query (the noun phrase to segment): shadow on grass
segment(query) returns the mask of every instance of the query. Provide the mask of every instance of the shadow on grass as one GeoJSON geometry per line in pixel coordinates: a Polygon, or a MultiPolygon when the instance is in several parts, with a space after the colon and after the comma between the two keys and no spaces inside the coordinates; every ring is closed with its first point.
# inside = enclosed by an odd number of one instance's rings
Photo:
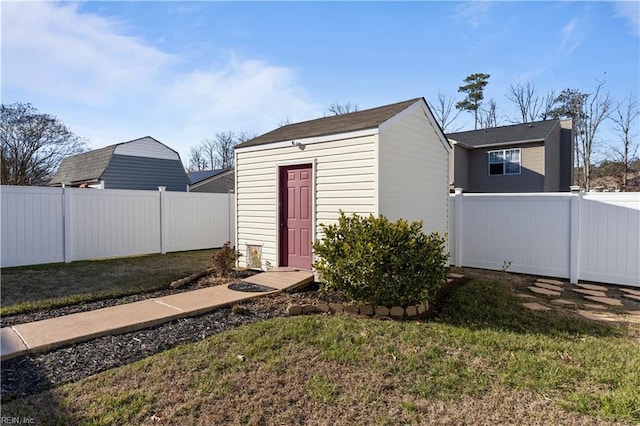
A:
{"type": "Polygon", "coordinates": [[[597,337],[613,337],[623,335],[622,330],[612,325],[599,323],[585,319],[565,315],[555,312],[534,312],[522,306],[522,300],[512,295],[507,285],[501,282],[473,279],[466,282],[458,283],[444,289],[436,303],[436,319],[448,324],[467,327],[473,329],[490,329],[527,334],[542,334],[554,336],[581,335],[587,335],[597,337]]]}
{"type": "Polygon", "coordinates": [[[13,424],[56,425],[66,425],[74,423],[73,416],[50,388],[54,384],[50,379],[28,355],[2,362],[2,423],[13,424]]]}

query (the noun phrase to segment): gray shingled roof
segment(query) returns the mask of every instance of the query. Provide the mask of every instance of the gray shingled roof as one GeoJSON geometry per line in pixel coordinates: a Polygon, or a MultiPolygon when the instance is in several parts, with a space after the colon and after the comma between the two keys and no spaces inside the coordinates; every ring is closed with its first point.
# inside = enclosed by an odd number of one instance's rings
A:
{"type": "Polygon", "coordinates": [[[287,125],[281,127],[252,139],[239,144],[234,148],[241,148],[311,137],[316,137],[361,130],[376,128],[386,121],[415,103],[419,101],[424,101],[424,98],[415,98],[406,101],[346,114],[321,118],[303,122],[287,125]]]}
{"type": "Polygon", "coordinates": [[[190,172],[190,173],[186,174],[190,181],[190,184],[194,184],[210,178],[222,173],[230,169],[229,167],[224,169],[218,169],[203,171],[190,172]]]}
{"type": "Polygon", "coordinates": [[[72,183],[99,180],[107,167],[113,155],[114,150],[119,145],[112,145],[107,147],[87,152],[64,158],[58,170],[53,178],[49,183],[50,185],[59,184],[66,182],[72,183]]]}
{"type": "Polygon", "coordinates": [[[89,151],[64,158],[56,173],[49,183],[49,185],[59,185],[64,182],[75,183],[99,180],[109,164],[116,148],[120,145],[126,144],[144,139],[151,139],[160,144],[177,153],[176,151],[158,141],[149,135],[129,141],[122,142],[95,150],[89,151]]]}
{"type": "Polygon", "coordinates": [[[474,148],[499,144],[525,142],[544,141],[552,130],[561,121],[557,119],[520,124],[499,127],[486,129],[452,133],[446,135],[449,140],[457,142],[469,147],[474,148]]]}

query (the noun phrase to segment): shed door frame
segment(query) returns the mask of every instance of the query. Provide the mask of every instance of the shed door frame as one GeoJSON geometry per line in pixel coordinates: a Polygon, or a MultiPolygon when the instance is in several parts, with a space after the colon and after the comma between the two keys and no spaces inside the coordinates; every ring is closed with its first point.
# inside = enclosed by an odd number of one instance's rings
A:
{"type": "MultiPolygon", "coordinates": [[[[276,215],[276,221],[275,225],[276,233],[275,248],[276,266],[281,266],[283,259],[281,259],[281,230],[280,221],[283,207],[280,192],[281,185],[280,178],[281,169],[285,167],[310,165],[311,169],[311,191],[312,195],[311,200],[311,224],[312,228],[311,237],[312,246],[315,243],[317,234],[316,223],[316,159],[309,159],[304,161],[282,162],[276,163],[275,167],[276,185],[276,206],[277,210],[276,215]]],[[[311,260],[313,262],[315,257],[312,251],[311,260]]]]}

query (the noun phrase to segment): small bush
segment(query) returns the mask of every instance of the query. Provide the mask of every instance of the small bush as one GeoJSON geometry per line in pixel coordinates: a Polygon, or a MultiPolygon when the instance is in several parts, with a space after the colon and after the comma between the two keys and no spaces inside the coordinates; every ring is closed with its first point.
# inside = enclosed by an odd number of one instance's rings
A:
{"type": "Polygon", "coordinates": [[[220,250],[216,251],[211,257],[212,263],[216,273],[219,277],[228,277],[231,273],[236,264],[237,259],[241,256],[241,253],[231,247],[230,241],[226,241],[220,250]]]}
{"type": "Polygon", "coordinates": [[[425,235],[422,231],[422,222],[410,222],[401,219],[393,223],[383,216],[376,218],[372,215],[365,217],[354,215],[347,217],[342,211],[337,224],[326,226],[321,224],[325,237],[314,244],[314,252],[318,259],[314,264],[322,279],[321,291],[326,292],[334,291],[341,292],[355,302],[375,305],[392,306],[405,306],[432,300],[436,293],[445,283],[448,270],[447,264],[448,254],[444,251],[445,239],[436,233],[425,235]]]}

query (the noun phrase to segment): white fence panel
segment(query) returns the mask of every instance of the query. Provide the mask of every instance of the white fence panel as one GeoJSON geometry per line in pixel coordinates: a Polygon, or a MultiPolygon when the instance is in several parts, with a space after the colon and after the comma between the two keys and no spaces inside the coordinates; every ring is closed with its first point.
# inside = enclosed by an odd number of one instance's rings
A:
{"type": "Polygon", "coordinates": [[[163,213],[165,217],[163,249],[167,251],[177,251],[220,247],[227,241],[231,241],[233,246],[234,234],[235,203],[233,194],[218,194],[165,192],[163,213]]]}
{"type": "Polygon", "coordinates": [[[464,262],[469,266],[496,270],[504,268],[514,272],[531,273],[565,277],[569,277],[569,251],[570,235],[566,226],[570,213],[569,200],[562,197],[556,197],[533,195],[493,195],[489,196],[465,195],[462,204],[463,213],[462,227],[464,238],[462,247],[464,262]]]}
{"type": "Polygon", "coordinates": [[[605,282],[609,281],[621,284],[640,286],[640,207],[640,193],[589,193],[582,197],[580,208],[580,244],[579,275],[580,279],[605,282]]]}
{"type": "Polygon", "coordinates": [[[556,193],[534,194],[461,194],[452,195],[450,227],[449,243],[453,260],[451,264],[497,270],[505,268],[510,271],[548,276],[635,286],[640,287],[640,193],[616,193],[562,194],[556,193]]]}
{"type": "Polygon", "coordinates": [[[1,248],[0,266],[6,267],[134,255],[221,247],[225,241],[232,240],[235,220],[234,194],[187,193],[156,191],[100,190],[90,189],[2,186],[0,190],[1,248]]]}
{"type": "Polygon", "coordinates": [[[159,193],[151,191],[115,190],[92,190],[72,188],[66,188],[67,194],[71,196],[70,210],[71,242],[71,260],[81,260],[153,253],[160,253],[160,234],[159,193]]]}
{"type": "Polygon", "coordinates": [[[54,188],[24,187],[14,186],[2,186],[0,190],[1,222],[1,264],[5,267],[57,262],[64,262],[64,251],[63,204],[62,189],[54,188]]]}

